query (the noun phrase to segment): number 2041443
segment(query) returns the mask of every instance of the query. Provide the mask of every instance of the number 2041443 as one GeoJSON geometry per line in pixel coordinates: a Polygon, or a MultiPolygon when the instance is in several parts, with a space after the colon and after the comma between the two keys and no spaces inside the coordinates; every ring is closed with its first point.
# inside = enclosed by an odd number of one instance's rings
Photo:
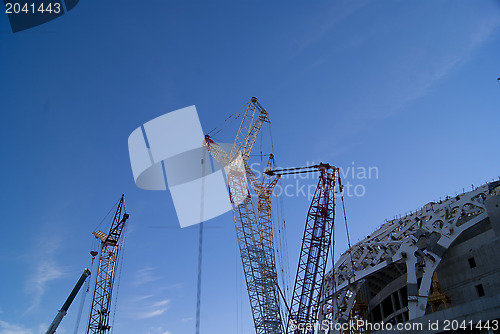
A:
{"type": "Polygon", "coordinates": [[[475,330],[473,329],[480,330],[490,330],[497,331],[499,328],[499,320],[489,320],[484,322],[480,321],[477,323],[470,321],[465,321],[465,320],[461,322],[456,320],[443,320],[443,330],[447,331],[451,330],[455,331],[460,330],[475,330]]]}
{"type": "Polygon", "coordinates": [[[61,11],[61,3],[55,2],[51,3],[51,2],[37,4],[33,3],[21,3],[23,4],[13,2],[13,3],[8,2],[4,4],[6,8],[5,13],[10,14],[26,14],[49,13],[59,14],[61,11]]]}

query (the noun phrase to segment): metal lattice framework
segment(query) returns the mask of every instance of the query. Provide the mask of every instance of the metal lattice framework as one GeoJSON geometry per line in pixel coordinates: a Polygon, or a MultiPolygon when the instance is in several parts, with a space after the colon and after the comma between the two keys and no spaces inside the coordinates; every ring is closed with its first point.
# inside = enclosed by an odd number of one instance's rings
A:
{"type": "MultiPolygon", "coordinates": [[[[268,122],[267,113],[258,102],[255,97],[248,103],[233,145],[229,154],[219,145],[212,140],[209,136],[205,136],[204,144],[211,156],[225,168],[227,175],[231,201],[233,205],[233,216],[251,308],[256,334],[283,334],[283,326],[280,313],[279,298],[277,293],[276,276],[272,274],[272,266],[274,262],[269,261],[269,248],[265,247],[262,241],[263,232],[261,226],[265,218],[258,220],[247,184],[246,165],[255,142],[264,122],[268,122]]],[[[271,218],[270,214],[263,214],[268,220],[264,223],[269,225],[271,218]]]]}
{"type": "Polygon", "coordinates": [[[327,263],[329,249],[333,233],[334,224],[335,194],[335,182],[337,175],[337,168],[326,164],[320,164],[319,167],[320,174],[318,184],[311,204],[308,212],[299,261],[295,284],[293,293],[289,318],[289,322],[287,327],[289,333],[314,333],[314,328],[306,328],[305,332],[300,329],[303,325],[313,324],[316,320],[321,291],[327,263]]]}
{"type": "Polygon", "coordinates": [[[345,322],[353,318],[359,302],[358,293],[365,283],[365,280],[391,266],[396,266],[406,276],[408,321],[425,315],[433,275],[445,252],[461,233],[488,217],[485,204],[488,197],[500,195],[500,180],[480,187],[454,197],[449,197],[438,203],[431,202],[419,210],[403,217],[389,221],[343,254],[335,265],[334,270],[328,274],[322,300],[322,317],[337,322],[345,322]],[[422,278],[419,285],[417,278],[422,278]]]}
{"type": "Polygon", "coordinates": [[[102,334],[106,333],[111,329],[110,322],[110,312],[111,308],[112,294],[120,247],[119,245],[120,239],[125,223],[129,216],[126,212],[123,194],[118,204],[108,235],[101,231],[94,232],[94,236],[101,241],[101,245],[99,262],[92,301],[88,327],[86,334],[102,334]]]}
{"type": "MultiPolygon", "coordinates": [[[[271,199],[273,191],[281,175],[272,177],[264,173],[262,182],[261,183],[250,168],[246,163],[246,174],[254,190],[258,197],[258,229],[260,246],[262,249],[262,261],[263,265],[261,271],[264,278],[262,282],[262,292],[265,297],[265,303],[262,305],[263,309],[264,320],[268,325],[268,333],[282,333],[283,330],[280,311],[279,298],[278,283],[275,257],[274,238],[272,220],[272,214],[271,199]]],[[[266,170],[270,170],[274,163],[274,156],[271,154],[269,158],[266,170]]]]}

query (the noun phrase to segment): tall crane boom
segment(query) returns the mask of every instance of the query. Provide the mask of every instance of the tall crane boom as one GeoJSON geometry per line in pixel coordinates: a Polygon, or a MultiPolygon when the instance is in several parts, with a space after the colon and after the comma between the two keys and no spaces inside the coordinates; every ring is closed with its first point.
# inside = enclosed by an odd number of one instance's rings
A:
{"type": "Polygon", "coordinates": [[[263,123],[268,121],[268,114],[257,101],[254,96],[247,106],[232,148],[228,154],[207,135],[204,143],[211,156],[226,168],[231,200],[233,207],[233,216],[242,262],[255,328],[257,334],[280,334],[284,332],[279,306],[279,300],[277,292],[276,278],[269,269],[273,264],[262,241],[262,230],[256,215],[254,207],[247,184],[246,165],[263,123]],[[256,117],[256,111],[260,112],[256,117]]]}
{"type": "Polygon", "coordinates": [[[314,333],[314,326],[318,310],[320,293],[322,288],[334,226],[335,188],[335,181],[338,176],[338,169],[328,164],[321,164],[313,166],[300,168],[291,168],[266,172],[270,175],[279,175],[314,172],[319,171],[319,180],[307,216],[297,272],[292,298],[291,307],[287,328],[288,333],[314,333]]]}
{"type": "Polygon", "coordinates": [[[115,271],[117,266],[120,247],[120,239],[125,223],[130,216],[126,212],[123,194],[118,204],[108,235],[101,231],[94,232],[94,236],[101,241],[101,245],[99,262],[91,308],[88,327],[86,334],[102,334],[106,333],[111,329],[110,322],[110,316],[112,293],[115,276],[115,271]]]}
{"type": "MultiPolygon", "coordinates": [[[[267,261],[271,264],[268,269],[273,272],[271,274],[277,277],[275,263],[274,240],[272,220],[271,196],[275,187],[282,175],[274,175],[274,177],[264,173],[262,183],[260,181],[247,163],[245,162],[246,174],[254,190],[258,197],[258,222],[261,242],[266,252],[267,261]]],[[[265,170],[270,170],[274,165],[274,155],[271,153],[265,170]]]]}
{"type": "Polygon", "coordinates": [[[256,97],[252,97],[246,108],[243,118],[230,153],[230,158],[233,159],[240,153],[244,161],[248,160],[250,154],[256,141],[257,137],[264,122],[268,122],[268,112],[261,106],[256,97]],[[255,118],[256,111],[259,111],[259,115],[255,118]]]}
{"type": "Polygon", "coordinates": [[[89,269],[85,268],[84,271],[77,282],[72,291],[63,305],[57,314],[46,333],[47,334],[51,334],[55,333],[59,325],[63,318],[67,313],[68,309],[87,278],[91,274],[89,269]]]}
{"type": "MultiPolygon", "coordinates": [[[[279,175],[271,176],[265,174],[261,183],[247,163],[246,165],[246,174],[254,190],[258,196],[258,229],[260,246],[262,247],[262,258],[263,266],[261,269],[261,274],[264,278],[262,285],[262,292],[265,297],[265,301],[262,312],[269,326],[267,333],[280,333],[284,332],[280,309],[278,287],[278,279],[276,267],[272,216],[271,197],[274,189],[281,176],[279,175]]],[[[271,153],[265,170],[270,170],[274,163],[274,157],[271,153]]]]}

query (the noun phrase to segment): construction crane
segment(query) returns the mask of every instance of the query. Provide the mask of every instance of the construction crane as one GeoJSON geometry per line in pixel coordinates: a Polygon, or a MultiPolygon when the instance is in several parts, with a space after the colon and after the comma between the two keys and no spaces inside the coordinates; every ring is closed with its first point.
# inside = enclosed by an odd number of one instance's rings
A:
{"type": "MultiPolygon", "coordinates": [[[[274,189],[281,175],[270,176],[264,173],[262,182],[261,183],[245,160],[246,175],[258,197],[258,230],[262,254],[263,266],[261,270],[262,275],[265,279],[266,284],[263,284],[263,291],[266,302],[264,303],[262,313],[266,318],[266,322],[273,325],[268,328],[270,333],[279,333],[283,332],[283,326],[281,322],[281,318],[279,300],[279,287],[276,266],[272,217],[271,197],[274,189]]],[[[270,170],[274,165],[274,155],[270,154],[268,162],[265,170],[270,170]]]]}
{"type": "MultiPolygon", "coordinates": [[[[269,257],[267,261],[272,264],[268,269],[272,270],[275,266],[274,240],[273,231],[272,218],[271,197],[274,189],[281,176],[282,175],[274,175],[274,177],[264,173],[262,183],[257,177],[246,161],[245,166],[246,174],[254,190],[258,197],[258,223],[261,243],[262,243],[265,250],[265,255],[269,257]]],[[[275,163],[273,154],[270,154],[265,170],[271,170],[275,163]]],[[[269,274],[276,275],[276,272],[269,274]]]]}
{"type": "Polygon", "coordinates": [[[69,308],[82,286],[91,273],[89,269],[85,268],[84,271],[77,282],[70,294],[61,308],[58,312],[46,333],[47,334],[51,334],[55,333],[60,323],[65,315],[66,315],[69,308]]]}
{"type": "Polygon", "coordinates": [[[94,236],[101,242],[99,261],[91,307],[88,326],[86,334],[102,334],[106,333],[111,329],[110,322],[110,315],[113,285],[119,256],[121,236],[126,222],[130,215],[126,213],[124,199],[124,195],[122,195],[118,205],[108,234],[101,231],[93,232],[94,236]]]}
{"type": "Polygon", "coordinates": [[[305,167],[274,170],[267,171],[266,174],[272,176],[315,172],[319,172],[319,180],[307,216],[298,265],[287,325],[287,333],[313,333],[319,306],[320,294],[323,284],[330,245],[334,230],[335,184],[336,178],[340,181],[337,167],[322,163],[317,165],[305,167]]]}
{"type": "MultiPolygon", "coordinates": [[[[284,329],[280,311],[279,297],[277,291],[276,270],[274,264],[274,250],[267,241],[262,240],[269,237],[269,233],[263,230],[263,226],[270,226],[270,204],[261,208],[269,209],[269,213],[262,212],[261,219],[257,219],[252,199],[247,185],[248,159],[264,122],[268,122],[268,112],[257,102],[257,98],[253,97],[246,108],[234,142],[228,154],[221,146],[216,143],[206,134],[204,144],[212,157],[226,169],[233,215],[244,273],[256,334],[284,334],[284,329]]],[[[265,190],[260,194],[264,200],[270,201],[270,190],[265,190]]],[[[259,187],[254,181],[252,185],[259,187]]],[[[265,188],[270,189],[270,183],[265,188]]]]}

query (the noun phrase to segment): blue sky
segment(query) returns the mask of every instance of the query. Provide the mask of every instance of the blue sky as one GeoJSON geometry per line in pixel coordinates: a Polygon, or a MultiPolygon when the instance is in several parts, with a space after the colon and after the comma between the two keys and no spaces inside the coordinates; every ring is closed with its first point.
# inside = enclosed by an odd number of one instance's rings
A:
{"type": "MultiPolygon", "coordinates": [[[[127,137],[139,125],[165,113],[196,104],[203,129],[208,132],[255,95],[270,113],[276,157],[279,166],[300,166],[310,162],[329,162],[345,169],[376,167],[377,176],[370,179],[349,175],[344,178],[364,194],[345,198],[352,241],[359,240],[386,220],[453,193],[498,178],[500,171],[499,139],[500,73],[500,1],[421,1],[381,1],[267,2],[262,1],[204,2],[129,1],[81,2],[70,13],[41,26],[12,35],[6,15],[0,15],[0,125],[2,242],[0,248],[0,334],[43,334],[84,268],[89,265],[93,231],[115,201],[125,192],[130,219],[119,290],[115,334],[174,334],[194,332],[198,228],[179,229],[169,192],[144,191],[135,187],[128,156],[127,137]]],[[[201,333],[253,333],[231,214],[227,213],[207,223],[205,231],[201,333]]],[[[284,198],[291,272],[295,272],[308,201],[300,195],[284,198]]],[[[81,297],[77,298],[57,333],[73,333],[81,297]]],[[[336,216],[336,255],[345,250],[346,242],[341,215],[336,216]]],[[[315,179],[299,180],[300,185],[315,184],[315,179]]],[[[82,319],[89,313],[86,305],[82,319]]]]}

